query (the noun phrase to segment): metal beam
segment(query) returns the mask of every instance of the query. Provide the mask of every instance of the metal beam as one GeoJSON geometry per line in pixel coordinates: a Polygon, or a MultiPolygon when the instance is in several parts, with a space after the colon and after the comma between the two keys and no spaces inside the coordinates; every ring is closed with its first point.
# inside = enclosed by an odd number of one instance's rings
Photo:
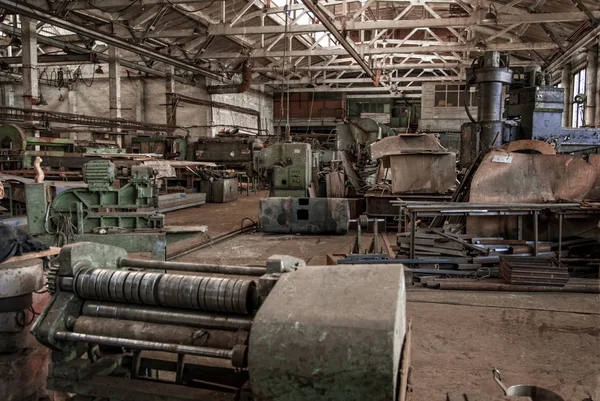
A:
{"type": "MultiPolygon", "coordinates": [[[[357,51],[361,54],[366,55],[387,55],[417,53],[450,52],[479,51],[494,50],[498,51],[541,50],[553,50],[558,48],[557,44],[550,42],[516,43],[510,43],[490,44],[479,47],[474,44],[469,45],[447,42],[448,44],[433,46],[415,46],[375,48],[362,46],[357,47],[357,51]]],[[[277,50],[255,49],[250,52],[249,56],[257,58],[268,57],[288,57],[317,56],[346,55],[346,50],[342,48],[323,48],[311,50],[309,49],[287,51],[277,50]]],[[[219,52],[217,53],[207,53],[202,57],[205,59],[233,59],[239,56],[239,52],[219,52]]]]}
{"type": "Polygon", "coordinates": [[[100,40],[108,44],[149,58],[193,73],[209,77],[220,81],[224,81],[223,76],[208,69],[197,66],[173,57],[146,46],[132,44],[122,39],[100,31],[95,30],[85,26],[74,23],[53,15],[40,8],[34,7],[14,1],[4,0],[0,0],[0,7],[19,14],[23,16],[28,16],[53,25],[96,39],[100,40]]]}
{"type": "MultiPolygon", "coordinates": [[[[38,55],[38,65],[49,64],[53,65],[64,64],[70,64],[90,62],[94,62],[94,57],[89,54],[80,54],[74,55],[70,54],[62,55],[47,54],[38,55]]],[[[10,65],[18,65],[22,64],[22,57],[0,57],[0,63],[4,63],[10,65]]],[[[39,41],[40,43],[43,41],[39,41]]]]}
{"type": "MultiPolygon", "coordinates": [[[[64,1],[53,1],[57,8],[66,3],[69,11],[76,10],[83,10],[106,9],[107,11],[111,9],[121,9],[133,5],[138,0],[91,0],[79,1],[68,0],[64,1]]],[[[144,6],[181,4],[202,3],[208,3],[212,0],[142,0],[144,1],[139,3],[144,6]]],[[[39,8],[46,8],[48,4],[48,0],[27,0],[28,3],[39,8]]],[[[217,0],[221,2],[226,0],[217,0]]]]}
{"type": "Polygon", "coordinates": [[[336,26],[334,22],[330,20],[328,16],[323,13],[321,8],[311,0],[302,0],[302,3],[319,19],[321,23],[337,40],[340,44],[348,53],[362,68],[371,79],[375,79],[376,75],[374,71],[369,66],[365,60],[359,55],[354,47],[344,36],[336,26]]]}
{"type": "MultiPolygon", "coordinates": [[[[498,16],[497,20],[492,22],[483,22],[477,16],[449,18],[431,18],[412,20],[347,21],[344,25],[338,22],[332,22],[332,27],[335,27],[338,31],[367,30],[396,29],[429,28],[440,27],[445,28],[452,27],[456,28],[477,25],[497,26],[498,25],[547,23],[552,22],[579,22],[588,18],[585,12],[565,12],[561,13],[504,14],[498,16]]],[[[216,24],[208,26],[208,34],[218,36],[252,34],[277,34],[286,32],[286,28],[285,26],[231,27],[227,24],[216,24]]],[[[297,34],[302,34],[329,31],[328,27],[322,24],[290,25],[287,32],[297,34]]],[[[590,13],[596,18],[600,18],[600,11],[594,11],[590,13]]],[[[309,2],[311,0],[302,0],[309,2]]]]}
{"type": "MultiPolygon", "coordinates": [[[[67,52],[81,53],[89,57],[94,60],[98,61],[108,62],[109,58],[106,54],[101,53],[69,43],[65,43],[57,40],[51,37],[43,36],[38,35],[38,42],[61,49],[67,52]]],[[[139,64],[132,62],[121,60],[121,65],[127,68],[160,77],[164,77],[166,76],[165,72],[139,64]]],[[[0,23],[0,32],[22,36],[21,29],[6,24],[0,23]]],[[[191,85],[194,85],[194,82],[188,79],[178,76],[175,79],[179,82],[191,85]]]]}
{"type": "MultiPolygon", "coordinates": [[[[287,80],[276,79],[269,81],[261,81],[260,84],[281,85],[288,85],[301,84],[305,85],[309,84],[320,85],[345,84],[356,83],[370,83],[373,81],[369,78],[327,78],[313,79],[309,77],[304,77],[300,79],[285,79],[287,80]]],[[[417,77],[413,76],[403,77],[395,77],[390,79],[386,79],[382,75],[381,82],[385,84],[390,83],[405,83],[417,81],[420,82],[464,82],[466,76],[435,76],[417,77]]]]}
{"type": "MultiPolygon", "coordinates": [[[[341,87],[332,88],[327,86],[323,87],[309,88],[291,88],[284,90],[287,92],[298,92],[302,93],[321,92],[335,92],[358,93],[395,93],[407,91],[416,92],[416,91],[421,92],[421,86],[409,86],[394,88],[397,90],[392,90],[388,87],[341,87]]],[[[271,93],[280,93],[280,91],[275,90],[271,93]]],[[[420,92],[419,94],[414,94],[419,97],[421,96],[420,92]]]]}

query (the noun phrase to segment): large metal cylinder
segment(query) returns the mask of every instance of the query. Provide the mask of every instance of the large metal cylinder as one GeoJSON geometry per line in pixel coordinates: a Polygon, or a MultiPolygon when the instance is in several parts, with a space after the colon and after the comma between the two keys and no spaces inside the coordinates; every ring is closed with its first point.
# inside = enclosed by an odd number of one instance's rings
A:
{"type": "Polygon", "coordinates": [[[156,323],[179,325],[202,328],[229,330],[250,329],[252,322],[251,317],[219,315],[202,312],[178,309],[146,306],[99,301],[86,301],[83,306],[82,310],[82,314],[86,316],[105,318],[120,319],[156,323]]]}
{"type": "Polygon", "coordinates": [[[478,121],[481,127],[480,142],[484,148],[489,148],[499,146],[502,142],[503,137],[502,106],[503,101],[502,96],[504,84],[508,84],[512,82],[512,71],[502,64],[500,53],[496,51],[487,51],[480,60],[481,65],[474,70],[475,77],[475,81],[479,86],[478,117],[478,121]]]}
{"type": "Polygon", "coordinates": [[[36,294],[34,300],[33,292],[42,288],[44,280],[43,266],[40,259],[4,264],[0,269],[0,400],[24,400],[34,396],[43,389],[46,382],[48,350],[35,342],[28,329],[34,318],[31,309],[40,310],[47,301],[47,296],[36,294]]]}
{"type": "Polygon", "coordinates": [[[260,198],[259,207],[259,226],[264,232],[279,233],[322,234],[346,234],[348,230],[350,215],[348,201],[342,198],[300,198],[278,197],[260,198]]]}
{"type": "Polygon", "coordinates": [[[230,313],[247,314],[253,312],[256,306],[256,284],[251,280],[167,274],[105,269],[86,268],[79,271],[75,277],[72,288],[73,292],[79,297],[85,299],[132,303],[147,305],[155,305],[230,313]]]}

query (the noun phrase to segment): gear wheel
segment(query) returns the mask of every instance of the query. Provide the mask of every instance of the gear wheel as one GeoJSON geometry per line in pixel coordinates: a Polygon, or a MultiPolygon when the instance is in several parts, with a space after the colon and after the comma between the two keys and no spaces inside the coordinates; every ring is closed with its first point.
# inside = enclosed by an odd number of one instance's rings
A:
{"type": "Polygon", "coordinates": [[[59,266],[54,265],[51,265],[50,269],[47,275],[46,284],[49,293],[53,295],[57,292],[58,286],[58,274],[59,266]]]}

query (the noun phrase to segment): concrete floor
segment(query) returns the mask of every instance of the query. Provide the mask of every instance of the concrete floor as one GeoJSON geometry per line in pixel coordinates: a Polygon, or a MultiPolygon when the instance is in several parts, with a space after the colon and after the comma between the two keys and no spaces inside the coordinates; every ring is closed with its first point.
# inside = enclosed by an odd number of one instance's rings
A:
{"type": "MultiPolygon", "coordinates": [[[[442,291],[413,287],[408,290],[407,318],[411,320],[413,329],[412,362],[412,387],[411,400],[445,400],[446,391],[463,392],[500,396],[502,392],[492,379],[492,368],[499,368],[506,384],[532,384],[550,389],[560,394],[566,400],[580,401],[589,396],[600,401],[600,296],[587,294],[518,293],[442,291]]],[[[345,236],[316,236],[270,235],[253,233],[245,234],[182,257],[180,261],[196,261],[246,265],[264,265],[265,260],[272,254],[288,254],[302,258],[312,265],[325,264],[325,253],[347,252],[354,238],[352,233],[345,236]]],[[[229,204],[207,204],[197,208],[170,213],[167,217],[168,224],[207,224],[211,237],[239,228],[242,217],[257,218],[259,196],[244,196],[229,204]]]]}

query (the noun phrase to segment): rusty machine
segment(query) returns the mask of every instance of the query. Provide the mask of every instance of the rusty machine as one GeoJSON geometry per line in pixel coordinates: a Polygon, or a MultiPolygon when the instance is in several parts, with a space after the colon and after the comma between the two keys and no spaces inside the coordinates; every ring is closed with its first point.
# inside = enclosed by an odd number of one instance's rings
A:
{"type": "Polygon", "coordinates": [[[396,266],[306,266],[302,260],[274,254],[266,263],[266,268],[152,261],[131,259],[124,249],[92,243],[79,243],[63,247],[58,258],[52,263],[48,281],[52,299],[31,330],[39,341],[53,351],[47,388],[102,400],[244,400],[248,401],[393,400],[404,399],[409,360],[405,347],[407,332],[403,268],[396,266]]]}
{"type": "MultiPolygon", "coordinates": [[[[460,161],[461,166],[469,165],[488,150],[503,144],[519,140],[536,140],[548,143],[558,152],[568,153],[596,149],[600,144],[600,130],[596,128],[570,128],[562,127],[562,115],[564,108],[564,89],[546,85],[540,75],[534,71],[526,72],[523,79],[515,80],[514,76],[521,77],[510,68],[510,60],[507,54],[496,51],[486,51],[483,56],[475,60],[472,66],[467,72],[467,89],[471,85],[477,85],[479,89],[478,113],[476,119],[471,115],[467,106],[464,107],[472,122],[462,125],[460,161]],[[509,86],[505,96],[504,86],[509,86]]],[[[574,102],[580,101],[582,96],[578,96],[574,102]]]]}

